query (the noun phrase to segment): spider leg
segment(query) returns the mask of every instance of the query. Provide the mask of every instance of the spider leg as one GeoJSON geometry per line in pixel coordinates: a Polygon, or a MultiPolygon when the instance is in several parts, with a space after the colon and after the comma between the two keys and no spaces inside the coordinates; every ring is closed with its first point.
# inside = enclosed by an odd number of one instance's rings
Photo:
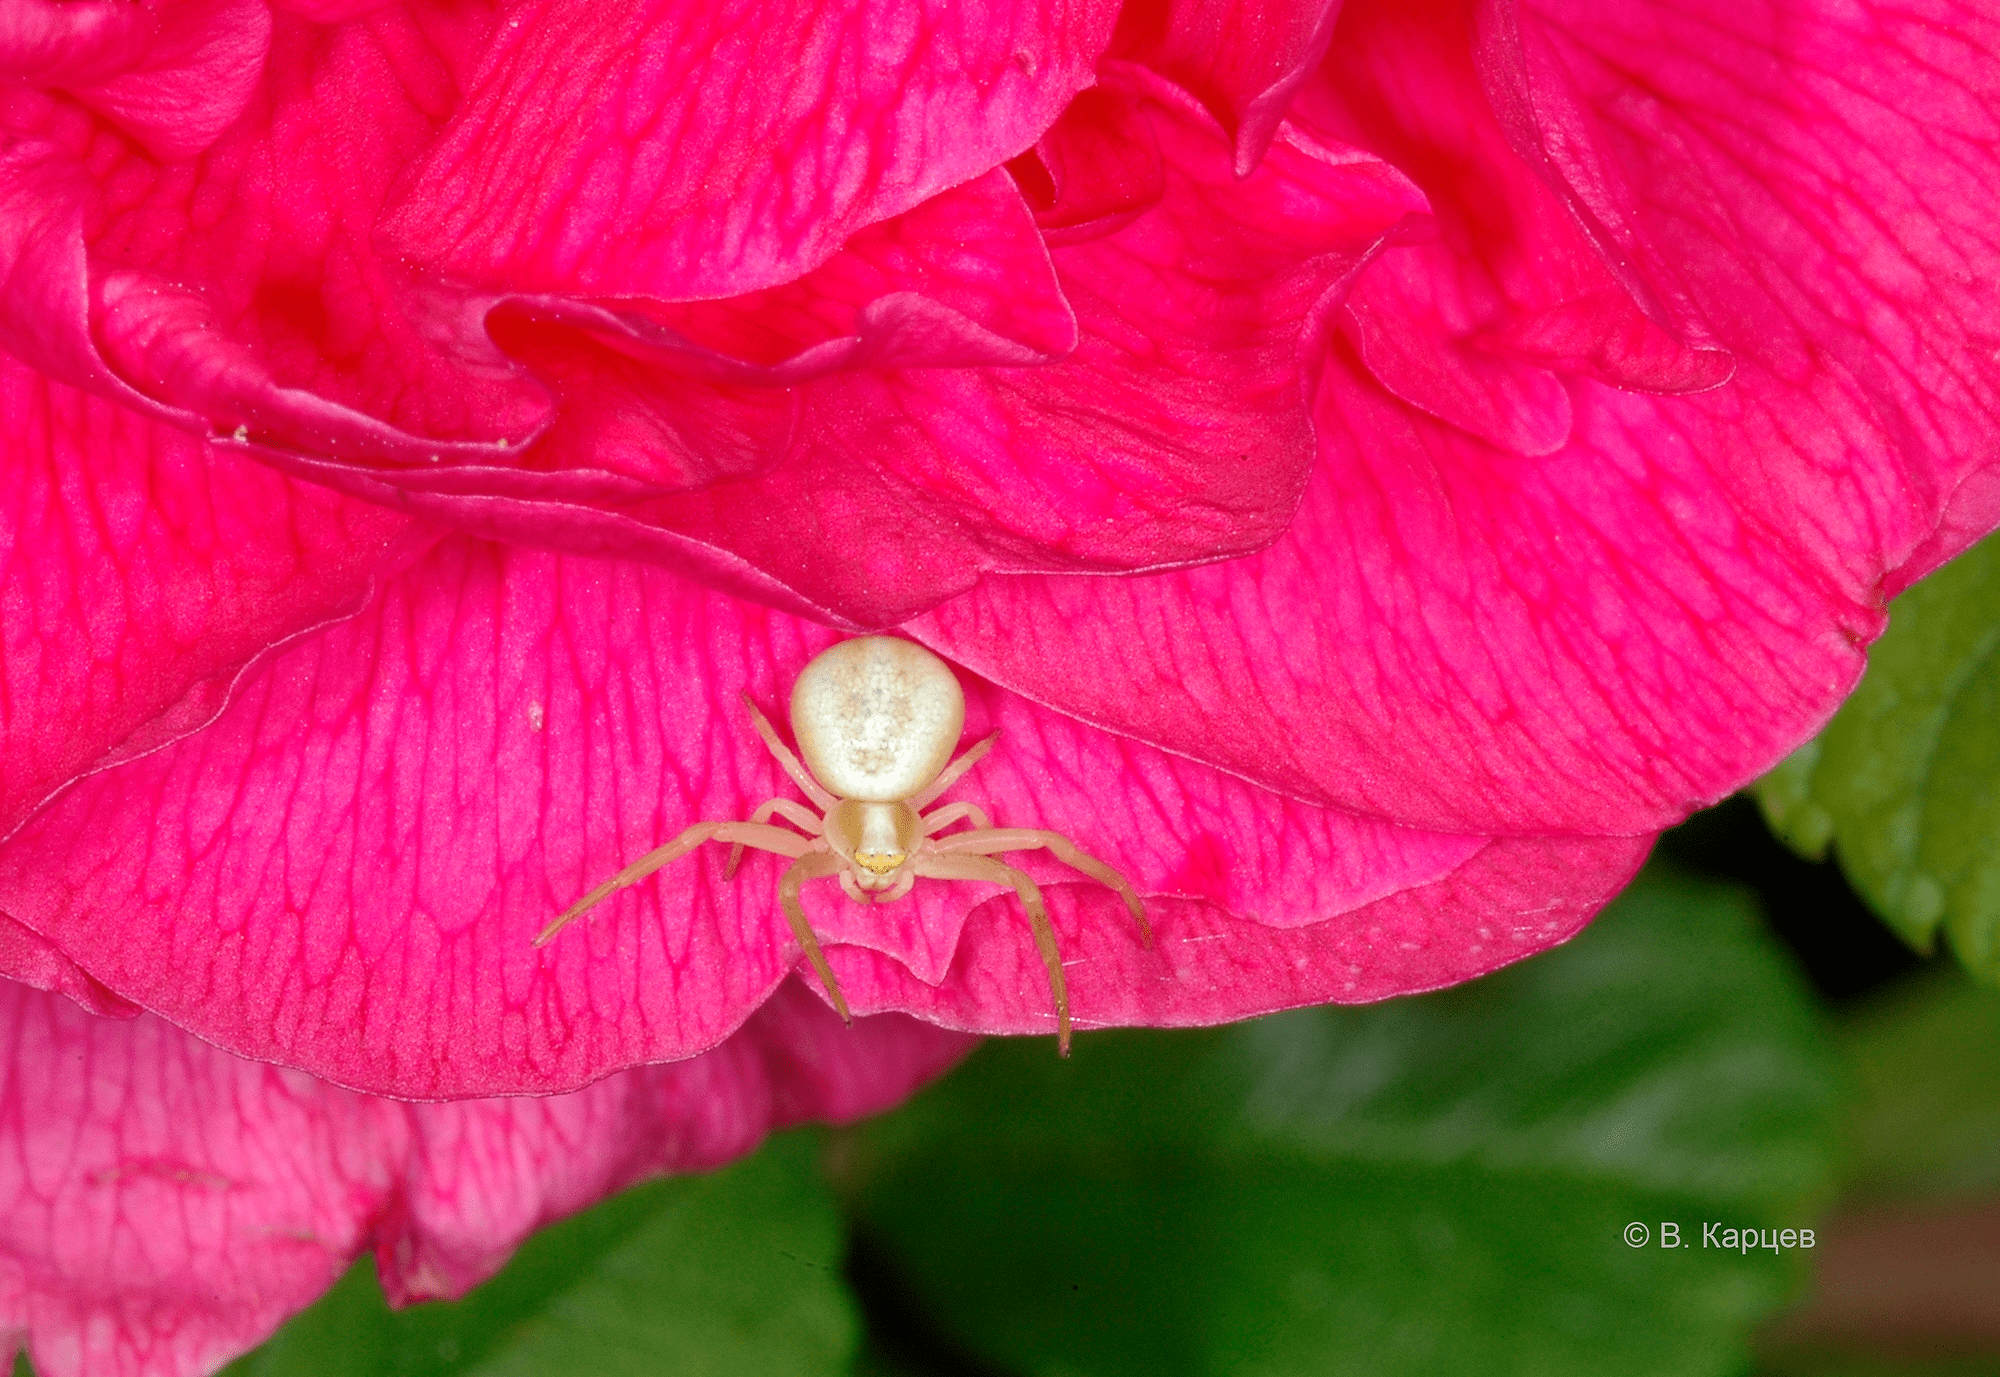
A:
{"type": "Polygon", "coordinates": [[[741,696],[752,722],[753,727],[784,771],[822,811],[831,809],[838,800],[813,778],[793,751],[783,743],[770,723],[746,691],[741,696]]]}
{"type": "Polygon", "coordinates": [[[952,785],[990,751],[1001,735],[997,729],[952,762],[927,786],[917,794],[906,800],[909,806],[920,812],[952,785]]]}
{"type": "Polygon", "coordinates": [[[800,887],[805,882],[842,873],[846,862],[830,852],[821,851],[804,854],[782,874],[779,890],[781,905],[806,956],[820,978],[836,1009],[845,1022],[851,1023],[852,1018],[834,975],[809,925],[799,900],[800,887]]]}
{"type": "Polygon", "coordinates": [[[1065,977],[1055,935],[1038,886],[1025,873],[984,855],[920,852],[911,864],[918,875],[942,879],[986,881],[1010,885],[1018,892],[1027,914],[1034,937],[1048,971],[1057,1015],[1059,1056],[1070,1055],[1071,1023],[1065,977]]]}
{"type": "MultiPolygon", "coordinates": [[[[795,801],[781,798],[774,798],[761,805],[752,815],[751,822],[761,824],[766,823],[775,814],[779,814],[802,829],[810,837],[817,837],[823,832],[823,819],[795,801]]],[[[745,843],[737,842],[732,845],[724,870],[724,879],[733,878],[742,858],[745,843]]]]}
{"type": "Polygon", "coordinates": [[[568,923],[614,893],[633,884],[711,839],[740,843],[789,856],[799,857],[810,851],[815,842],[775,826],[741,821],[700,822],[686,829],[677,838],[640,858],[585,895],[544,929],[532,943],[537,947],[545,945],[568,923]]]}
{"type": "Polygon", "coordinates": [[[895,883],[887,890],[879,892],[874,898],[875,903],[889,903],[904,897],[911,892],[918,874],[913,867],[905,866],[895,883]]]}
{"type": "Polygon", "coordinates": [[[983,810],[968,802],[956,802],[946,805],[921,818],[923,835],[929,836],[962,819],[971,819],[974,829],[991,829],[993,825],[990,818],[983,810]]]}
{"type": "Polygon", "coordinates": [[[866,904],[875,902],[873,895],[861,889],[851,868],[843,868],[838,876],[843,892],[851,899],[860,903],[866,904]]]}
{"type": "Polygon", "coordinates": [[[934,850],[942,854],[979,855],[1019,850],[1046,848],[1058,859],[1117,892],[1123,900],[1141,931],[1143,943],[1149,950],[1152,945],[1152,932],[1137,894],[1118,871],[1084,852],[1063,834],[1045,830],[1009,828],[964,832],[928,842],[934,850]]]}

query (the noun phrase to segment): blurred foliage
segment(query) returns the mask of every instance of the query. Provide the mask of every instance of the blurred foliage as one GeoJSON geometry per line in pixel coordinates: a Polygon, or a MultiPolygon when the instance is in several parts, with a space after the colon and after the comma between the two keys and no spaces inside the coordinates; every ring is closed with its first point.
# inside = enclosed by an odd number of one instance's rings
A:
{"type": "Polygon", "coordinates": [[[1859,1197],[1901,1197],[2000,1190],[2000,991],[1974,984],[1945,969],[1891,987],[1843,1019],[1838,1030],[1839,1047],[1854,1076],[1856,1096],[1851,1117],[1852,1158],[1847,1173],[1848,1194],[1859,1197]]]}
{"type": "Polygon", "coordinates": [[[1810,1224],[1831,1183],[1837,1078],[1812,1002],[1741,891],[1654,870],[1573,944],[1456,990],[1364,1008],[1316,1008],[1211,1032],[1096,1034],[1080,1040],[1074,1065],[1057,1062],[1042,1043],[991,1043],[951,1080],[845,1141],[839,1168],[864,1227],[910,1301],[949,1341],[993,1368],[1038,1377],[1198,1374],[1674,1374],[1742,1371],[1750,1326],[1795,1290],[1799,1255],[1702,1248],[1703,1223],[1773,1227],[1810,1224]],[[1649,1246],[1629,1247],[1621,1231],[1639,1221],[1653,1232],[1649,1246]],[[1661,1221],[1680,1225],[1680,1250],[1657,1247],[1661,1221]]]}
{"type": "Polygon", "coordinates": [[[2000,540],[1988,539],[1898,598],[1891,609],[1891,627],[1870,651],[1868,670],[1858,689],[1821,733],[1754,787],[1773,828],[1806,855],[1821,855],[1831,845],[1850,881],[1882,918],[1916,949],[1928,953],[1941,929],[1965,966],[1986,980],[2000,982],[2000,775],[2000,540]]]}
{"type": "Polygon", "coordinates": [[[1654,856],[1705,876],[1737,882],[1755,890],[1764,919],[1786,944],[1819,994],[1842,1009],[1927,964],[1950,964],[1944,959],[1918,956],[1851,889],[1837,865],[1828,860],[1806,860],[1773,835],[1753,798],[1742,793],[1698,814],[1660,838],[1654,856]]]}
{"type": "Polygon", "coordinates": [[[791,1134],[719,1174],[649,1182],[536,1234],[497,1276],[457,1303],[429,1302],[394,1313],[386,1307],[371,1259],[360,1262],[324,1298],[295,1318],[265,1345],[224,1370],[228,1377],[415,1377],[459,1373],[488,1377],[621,1377],[830,1377],[850,1371],[859,1321],[839,1274],[843,1235],[835,1205],[814,1167],[817,1134],[791,1134]]]}
{"type": "MultiPolygon", "coordinates": [[[[1850,1085],[1842,1176],[1842,1203],[1859,1209],[1918,1201],[1958,1202],[1969,1210],[1987,1209],[2000,1186],[2000,991],[1975,983],[1955,968],[1941,965],[1904,978],[1843,1012],[1832,1030],[1850,1085]]],[[[1816,1326],[1788,1323],[1769,1336],[1758,1377],[2000,1377],[2000,1352],[1919,1358],[1855,1349],[1861,1339],[1850,1335],[1837,1342],[1822,1331],[1826,1321],[1841,1322],[1838,1309],[1822,1309],[1816,1326]]],[[[1938,1335],[1940,1347],[1969,1342],[1964,1335],[1938,1335]]]]}

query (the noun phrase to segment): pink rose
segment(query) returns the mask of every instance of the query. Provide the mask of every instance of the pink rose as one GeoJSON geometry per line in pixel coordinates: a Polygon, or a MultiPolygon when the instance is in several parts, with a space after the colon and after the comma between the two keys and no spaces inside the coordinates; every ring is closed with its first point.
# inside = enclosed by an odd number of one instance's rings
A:
{"type": "MultiPolygon", "coordinates": [[[[723,1044],[800,964],[766,855],[725,882],[718,849],[675,863],[542,951],[527,940],[589,885],[687,825],[793,794],[736,704],[745,689],[775,716],[799,666],[843,631],[897,626],[964,670],[971,737],[1002,727],[1002,746],[957,789],[1007,824],[1063,830],[1134,881],[1159,939],[1144,950],[1117,896],[1040,859],[1079,1023],[1209,1023],[1305,1002],[1373,999],[1467,979],[1572,934],[1635,869],[1655,832],[1756,775],[1811,732],[1855,682],[1887,597],[1995,525],[1996,27],[1974,5],[1323,3],[1131,0],[421,4],[387,0],[13,0],[0,28],[0,379],[7,421],[0,823],[0,971],[108,1012],[142,1007],[224,1049],[378,1094],[445,1098],[559,1090],[723,1044]]],[[[904,903],[869,909],[822,885],[807,907],[851,1006],[984,1033],[1051,1030],[1049,986],[1013,895],[929,881],[904,903]]]]}

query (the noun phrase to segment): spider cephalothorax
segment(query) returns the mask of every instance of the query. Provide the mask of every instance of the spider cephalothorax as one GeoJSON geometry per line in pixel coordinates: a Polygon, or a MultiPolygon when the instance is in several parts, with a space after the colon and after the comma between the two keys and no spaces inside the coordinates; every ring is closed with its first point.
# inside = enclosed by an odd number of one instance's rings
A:
{"type": "Polygon", "coordinates": [[[745,845],[794,858],[779,882],[780,905],[836,1008],[847,1019],[848,1008],[798,900],[804,882],[837,876],[846,895],[860,902],[888,902],[905,896],[919,877],[1011,884],[1021,897],[1053,988],[1060,1051],[1067,1056],[1071,1032],[1067,991],[1054,932],[1038,887],[1028,875],[993,858],[995,853],[1041,848],[1120,894],[1150,947],[1151,934],[1138,896],[1118,872],[1078,849],[1065,835],[1040,829],[994,828],[983,810],[963,801],[921,812],[992,748],[997,731],[952,760],[965,717],[964,696],[952,671],[936,656],[910,641],[874,635],[840,642],[812,659],[800,673],[791,697],[791,719],[803,765],[747,695],[743,697],[754,727],[780,765],[820,810],[819,815],[791,799],[773,798],[760,806],[749,821],[702,821],[619,872],[559,916],[535,940],[538,947],[598,902],[712,839],[734,844],[724,875],[733,875],[745,845]],[[774,815],[796,825],[799,834],[768,823],[774,815]],[[963,821],[968,829],[942,836],[942,829],[963,821]]]}

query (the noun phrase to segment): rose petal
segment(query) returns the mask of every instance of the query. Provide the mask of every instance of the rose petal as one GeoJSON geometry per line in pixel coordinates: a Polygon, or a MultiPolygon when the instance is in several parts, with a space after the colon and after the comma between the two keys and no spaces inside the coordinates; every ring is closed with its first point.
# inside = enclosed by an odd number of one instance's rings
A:
{"type": "MultiPolygon", "coordinates": [[[[1982,510],[2000,428],[2000,377],[1993,320],[2000,314],[2000,252],[1991,230],[2000,193],[2000,23],[1984,6],[1941,0],[1910,6],[1826,6],[1801,14],[1784,4],[1683,0],[1626,11],[1537,3],[1522,22],[1596,115],[1601,147],[1644,192],[1645,226],[1655,241],[1672,245],[1696,308],[1725,344],[1800,390],[1838,389],[1836,407],[1865,406],[1880,426],[1790,519],[1810,549],[1849,586],[1868,587],[1911,557],[1913,540],[1924,541],[1927,569],[1988,529],[1957,516],[1955,543],[1930,541],[1943,503],[1982,510]],[[1788,75],[1780,95],[1770,84],[1774,65],[1788,75]]],[[[1820,423],[1808,407],[1786,427],[1795,433],[1820,423]]]]}
{"type": "Polygon", "coordinates": [[[260,80],[271,29],[270,8],[261,0],[153,0],[149,7],[157,27],[140,60],[94,86],[71,88],[79,100],[114,121],[162,161],[189,158],[206,148],[245,110],[260,80]]]}
{"type": "Polygon", "coordinates": [[[996,170],[860,233],[820,268],[793,283],[721,302],[704,303],[508,301],[491,322],[498,341],[553,386],[562,421],[531,456],[537,468],[557,471],[534,488],[541,497],[557,496],[555,485],[604,468],[639,481],[632,498],[756,476],[780,461],[797,428],[796,384],[843,370],[1046,364],[1075,347],[1077,326],[1034,223],[1006,175],[996,170]]]}
{"type": "Polygon", "coordinates": [[[1395,247],[1358,279],[1340,316],[1342,328],[1363,365],[1389,392],[1489,443],[1527,457],[1553,453],[1569,440],[1572,417],[1569,394],[1555,375],[1509,354],[1483,350],[1474,342],[1488,316],[1500,315],[1481,274],[1460,272],[1457,260],[1439,244],[1395,247]]]}
{"type": "Polygon", "coordinates": [[[94,274],[92,324],[106,361],[119,376],[152,396],[202,418],[211,434],[238,444],[280,445],[363,462],[417,464],[483,459],[507,450],[509,441],[450,440],[405,430],[307,389],[285,386],[253,351],[231,339],[204,295],[173,286],[152,275],[116,270],[94,274]]]}
{"type": "Polygon", "coordinates": [[[95,1015],[119,1018],[136,1016],[142,1010],[103,986],[49,941],[0,912],[0,976],[37,989],[62,994],[95,1015]]]}
{"type": "Polygon", "coordinates": [[[400,0],[272,0],[273,7],[299,16],[321,25],[342,24],[397,4],[400,0]]]}
{"type": "Polygon", "coordinates": [[[151,0],[147,3],[104,3],[100,0],[13,0],[0,16],[0,79],[65,90],[127,132],[156,157],[165,160],[191,157],[205,148],[244,110],[259,80],[271,29],[270,13],[261,0],[151,0]]]}
{"type": "Polygon", "coordinates": [[[1166,176],[1160,140],[1143,104],[1122,91],[1099,87],[1080,93],[1033,149],[1008,165],[1036,212],[1036,222],[1051,248],[1080,243],[1118,231],[1141,213],[1159,204],[1166,193],[1166,176]]]}
{"type": "MultiPolygon", "coordinates": [[[[564,507],[496,509],[475,471],[382,476],[410,493],[411,508],[512,539],[578,547],[580,534],[563,523],[593,528],[596,549],[673,563],[714,584],[727,575],[688,551],[725,551],[779,585],[762,599],[855,626],[886,626],[972,585],[985,569],[1121,570],[1224,557],[1269,543],[1289,519],[1312,449],[1298,374],[1316,319],[1392,227],[1424,204],[1403,178],[1377,160],[1300,135],[1280,141],[1247,179],[1235,179],[1220,131],[1185,99],[1135,74],[1123,99],[1140,107],[1168,155],[1160,205],[1115,231],[1053,250],[1058,277],[1082,334],[1072,357],[1047,368],[840,372],[800,389],[797,425],[781,462],[752,447],[747,461],[769,465],[752,477],[628,504],[595,520],[564,507]]],[[[615,372],[603,404],[584,403],[579,413],[598,436],[618,433],[608,419],[645,395],[641,376],[615,372]]],[[[736,396],[715,399],[730,408],[729,433],[776,434],[741,424],[743,401],[736,396]]],[[[676,379],[668,396],[683,406],[705,403],[676,379]]],[[[565,399],[573,409],[587,383],[580,376],[565,399]]],[[[532,498],[533,490],[511,480],[504,492],[532,498]]],[[[567,457],[561,424],[549,443],[567,457]]]]}
{"type": "MultiPolygon", "coordinates": [[[[1653,841],[1642,837],[1496,841],[1438,883],[1405,890],[1328,921],[1275,932],[1235,922],[1213,905],[1176,898],[1149,904],[1161,937],[1152,952],[1122,938],[1110,918],[1117,901],[1084,886],[1065,884],[1046,889],[1076,1026],[1203,1026],[1326,1001],[1356,1003],[1457,984],[1572,937],[1637,871],[1653,841]]],[[[1046,971],[1011,896],[982,903],[969,917],[951,978],[932,985],[877,953],[846,946],[828,954],[853,1009],[904,1009],[944,1026],[998,1033],[1050,1033],[1056,1030],[1046,971]]]]}
{"type": "Polygon", "coordinates": [[[130,402],[142,413],[166,418],[174,413],[124,386],[104,365],[88,335],[89,293],[83,234],[83,212],[89,189],[78,161],[52,142],[18,135],[0,144],[0,348],[58,381],[130,402]]]}
{"type": "MultiPolygon", "coordinates": [[[[724,1038],[801,960],[776,896],[778,860],[758,853],[728,882],[716,847],[664,869],[540,951],[529,940],[594,882],[703,819],[743,818],[766,797],[798,797],[749,728],[736,691],[749,688],[779,721],[789,680],[832,633],[698,590],[660,571],[450,541],[392,585],[371,611],[262,661],[215,723],[196,736],[83,780],[0,850],[0,906],[59,946],[105,984],[222,1046],[380,1092],[428,1096],[566,1089],[627,1064],[694,1054],[724,1038]]],[[[1148,893],[1195,896],[1253,930],[1310,923],[1448,874],[1480,849],[1480,838],[1417,834],[1289,802],[1207,769],[1117,741],[1014,700],[974,695],[973,731],[1005,722],[1002,751],[959,790],[1010,824],[1065,830],[1148,893]]],[[[807,909],[833,939],[860,936],[935,979],[950,965],[960,923],[986,890],[931,883],[866,925],[830,885],[812,891],[807,909]]],[[[1074,872],[1029,857],[1030,873],[1074,882],[1074,872]]],[[[1138,944],[1130,917],[1114,903],[1118,940],[1138,944]]]]}
{"type": "Polygon", "coordinates": [[[718,302],[643,306],[647,318],[669,328],[677,346],[640,355],[718,379],[786,386],[841,369],[1045,365],[1076,347],[1076,324],[1032,220],[1007,174],[997,169],[930,199],[904,215],[862,229],[820,267],[791,283],[718,302]]]}
{"type": "Polygon", "coordinates": [[[1235,143],[1234,165],[1238,175],[1246,175],[1267,150],[1293,95],[1325,53],[1341,8],[1340,0],[1314,0],[1288,5],[1253,4],[1238,0],[1131,0],[1121,11],[1112,50],[1115,56],[1146,65],[1196,95],[1229,131],[1235,143]]]}
{"type": "Polygon", "coordinates": [[[637,9],[578,0],[526,0],[514,5],[467,98],[384,227],[399,250],[451,279],[495,290],[686,300],[735,295],[793,280],[827,259],[854,233],[992,168],[1034,142],[1076,92],[1089,84],[1116,8],[1106,0],[897,0],[897,4],[653,0],[637,9]]]}
{"type": "Polygon", "coordinates": [[[482,457],[533,434],[547,415],[547,396],[511,369],[461,302],[409,291],[371,247],[373,211],[395,171],[432,135],[431,111],[450,51],[470,41],[442,23],[421,32],[407,19],[346,27],[322,44],[297,20],[280,24],[270,65],[293,98],[244,117],[201,159],[162,170],[66,107],[51,103],[0,151],[0,344],[43,371],[199,434],[255,428],[258,438],[339,453],[352,462],[428,463],[444,455],[482,457]],[[358,106],[372,110],[364,129],[354,129],[345,114],[358,106]]]}
{"type": "Polygon", "coordinates": [[[1881,612],[1831,581],[1775,520],[1750,515],[1770,490],[1734,481],[1746,453],[1796,473],[1825,472],[1866,435],[1867,418],[1849,413],[1850,436],[1826,427],[1803,454],[1775,426],[1809,401],[1789,394],[1745,414],[1748,387],[1672,401],[1577,384],[1577,436],[1563,451],[1534,461],[1508,455],[1396,402],[1350,364],[1328,369],[1319,409],[1325,457],[1291,530],[1272,548],[1243,562],[1128,580],[1000,578],[912,623],[919,637],[1001,685],[1292,795],[1420,826],[1492,833],[1645,829],[1679,819],[1769,763],[1851,688],[1881,612]]]}
{"type": "Polygon", "coordinates": [[[101,80],[133,66],[142,58],[156,31],[156,21],[150,10],[117,0],[18,0],[0,12],[0,77],[16,82],[30,80],[57,86],[101,80]]]}
{"type": "Polygon", "coordinates": [[[26,298],[0,302],[0,326],[42,366],[195,431],[213,433],[291,474],[500,538],[666,563],[720,588],[851,626],[887,624],[969,586],[987,568],[1125,569],[1224,557],[1268,542],[1287,519],[1310,448],[1296,366],[1317,318],[1390,227],[1423,203],[1406,181],[1378,161],[1297,133],[1239,183],[1215,124],[1159,79],[1125,72],[1120,123],[1156,125],[1178,165],[1153,216],[1068,237],[1055,281],[1013,191],[996,171],[867,230],[809,280],[774,292],[746,334],[743,306],[481,295],[415,281],[375,255],[371,214],[394,170],[427,140],[454,63],[478,48],[483,29],[379,20],[345,26],[317,47],[294,20],[280,22],[271,69],[294,97],[241,123],[197,166],[169,176],[133,171],[113,216],[86,215],[85,135],[50,124],[32,159],[0,179],[0,252],[11,234],[34,263],[26,298]],[[527,448],[550,414],[546,391],[509,369],[486,332],[492,329],[556,391],[565,425],[527,448]],[[332,136],[357,102],[383,111],[362,139],[332,136]],[[863,521],[884,549],[858,561],[845,533],[863,521]],[[1068,298],[1080,302],[1082,346],[1060,365],[1073,328],[1068,298]],[[811,525],[775,526],[776,510],[811,511],[811,525]],[[347,186],[355,206],[335,217],[325,207],[347,186]],[[806,382],[790,399],[758,393],[806,382]]]}
{"type": "Polygon", "coordinates": [[[697,1060],[627,1072],[566,1096],[426,1104],[385,1101],[224,1054],[149,1016],[122,1023],[93,1019],[52,997],[0,982],[0,1129],[11,1149],[0,1157],[0,1333],[25,1334],[36,1369],[47,1377],[194,1377],[251,1347],[333,1281],[362,1249],[372,1247],[385,1289],[397,1303],[458,1294],[495,1271],[531,1231],[648,1175],[711,1168],[749,1151],[771,1129],[811,1118],[852,1119],[895,1103],[965,1053],[966,1038],[892,1016],[845,1027],[803,990],[786,986],[730,1041],[697,1060]]]}
{"type": "Polygon", "coordinates": [[[1667,267],[1616,161],[1597,155],[1595,117],[1568,90],[1538,44],[1524,44],[1515,24],[1513,0],[1492,0],[1477,7],[1357,0],[1345,7],[1323,70],[1299,92],[1293,116],[1384,155],[1422,187],[1436,210],[1444,245],[1457,261],[1449,275],[1455,292],[1506,306],[1505,316],[1481,321],[1480,348],[1549,367],[1588,373],[1618,386],[1661,392],[1698,391],[1725,381],[1731,368],[1667,267]]]}
{"type": "Polygon", "coordinates": [[[7,462],[0,498],[0,803],[0,837],[12,831],[32,808],[82,772],[196,729],[219,709],[235,671],[253,656],[295,633],[361,606],[409,521],[391,512],[281,477],[111,404],[48,381],[0,356],[0,409],[8,417],[7,462]]]}
{"type": "Polygon", "coordinates": [[[1295,795],[1424,827],[1492,833],[1647,830],[1668,824],[1759,774],[1812,732],[1853,685],[1898,566],[1948,556],[1999,506],[1990,467],[2000,448],[2000,388],[1990,344],[1995,253],[1996,26],[1943,3],[1914,18],[1714,4],[1572,13],[1542,30],[1598,119],[1597,141],[1642,195],[1645,231],[1682,261],[1693,307],[1742,366],[1729,386],[1694,396],[1644,397],[1573,377],[1574,433],[1564,450],[1527,462],[1401,405],[1336,348],[1318,398],[1324,465],[1286,539],[1242,565],[1119,582],[995,577],[915,624],[927,642],[1008,688],[1295,795]]]}
{"type": "MultiPolygon", "coordinates": [[[[1236,927],[1301,928],[1363,908],[1390,894],[1431,884],[1467,863],[1487,845],[1485,838],[1414,832],[1280,798],[1205,768],[1090,729],[985,685],[968,683],[968,742],[999,730],[1001,744],[943,800],[976,802],[1001,826],[1045,829],[1076,838],[1097,838],[1084,847],[1110,860],[1142,895],[1198,901],[1236,927]]],[[[824,940],[885,952],[925,984],[944,981],[969,912],[978,912],[993,889],[983,885],[924,881],[907,901],[867,907],[842,900],[831,888],[806,897],[815,933],[824,940]]],[[[1038,850],[1007,858],[1047,889],[1080,886],[1078,873],[1038,850]]],[[[1130,946],[1138,929],[1105,889],[1097,918],[1130,946]]],[[[1017,911],[1017,937],[1027,933],[1017,911]]]]}

